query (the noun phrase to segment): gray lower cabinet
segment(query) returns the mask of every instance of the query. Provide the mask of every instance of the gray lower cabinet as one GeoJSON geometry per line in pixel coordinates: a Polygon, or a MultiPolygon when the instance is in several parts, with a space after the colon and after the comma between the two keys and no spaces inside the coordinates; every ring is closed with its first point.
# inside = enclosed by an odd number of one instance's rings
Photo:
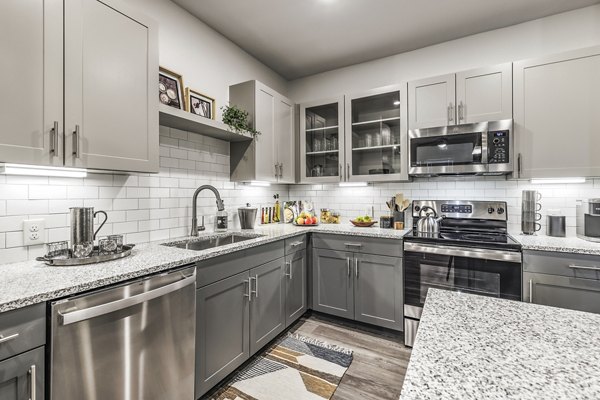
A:
{"type": "Polygon", "coordinates": [[[523,301],[569,309],[591,312],[600,313],[600,257],[591,255],[535,251],[524,251],[523,256],[523,301]]]}
{"type": "Polygon", "coordinates": [[[402,258],[365,254],[355,254],[354,260],[355,266],[355,286],[354,290],[355,320],[393,329],[398,330],[403,330],[403,291],[402,258]]]}
{"type": "Polygon", "coordinates": [[[197,290],[197,298],[196,381],[195,393],[197,399],[224,378],[249,358],[250,354],[250,311],[249,296],[250,286],[249,275],[246,271],[197,290]]]}
{"type": "Polygon", "coordinates": [[[354,318],[354,293],[353,289],[354,283],[352,272],[353,253],[334,250],[315,248],[313,251],[313,263],[312,267],[313,281],[313,309],[322,312],[329,314],[352,319],[354,318]]]}
{"type": "Polygon", "coordinates": [[[283,284],[284,258],[280,258],[250,270],[250,292],[251,296],[250,307],[250,349],[251,355],[255,353],[282,332],[285,327],[285,288],[283,284]]]}
{"type": "Polygon", "coordinates": [[[306,250],[301,250],[286,256],[285,261],[284,281],[285,291],[285,326],[288,327],[299,318],[307,311],[307,255],[306,250]]]}
{"type": "Polygon", "coordinates": [[[313,263],[312,268],[313,290],[313,309],[325,313],[355,320],[400,331],[403,331],[403,297],[402,258],[318,248],[313,248],[313,263]]]}
{"type": "Polygon", "coordinates": [[[13,357],[0,362],[0,399],[5,400],[17,400],[44,399],[44,347],[40,347],[13,357]]]}
{"type": "Polygon", "coordinates": [[[587,279],[554,275],[535,273],[524,273],[524,300],[532,303],[595,313],[600,313],[600,280],[587,279]]]}

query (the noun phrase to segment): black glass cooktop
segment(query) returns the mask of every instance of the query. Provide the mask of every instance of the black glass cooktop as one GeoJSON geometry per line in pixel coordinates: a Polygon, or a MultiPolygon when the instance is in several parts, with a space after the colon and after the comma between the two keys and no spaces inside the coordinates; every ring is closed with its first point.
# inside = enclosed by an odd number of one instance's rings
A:
{"type": "Polygon", "coordinates": [[[475,231],[443,231],[437,234],[423,234],[413,230],[405,235],[404,239],[408,241],[419,242],[431,242],[443,244],[462,246],[474,246],[490,248],[496,247],[520,249],[520,244],[508,234],[504,232],[499,232],[483,231],[479,232],[475,231]]]}

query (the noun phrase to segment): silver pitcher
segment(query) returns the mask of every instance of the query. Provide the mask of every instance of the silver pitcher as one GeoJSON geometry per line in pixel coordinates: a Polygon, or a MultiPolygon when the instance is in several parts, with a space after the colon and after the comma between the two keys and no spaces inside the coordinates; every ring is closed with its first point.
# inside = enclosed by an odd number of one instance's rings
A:
{"type": "Polygon", "coordinates": [[[72,207],[70,211],[71,235],[70,236],[72,248],[78,245],[90,243],[93,243],[99,230],[101,229],[108,219],[106,212],[100,211],[94,212],[94,207],[72,207]],[[96,231],[94,231],[94,219],[97,214],[102,214],[105,218],[96,231]]]}

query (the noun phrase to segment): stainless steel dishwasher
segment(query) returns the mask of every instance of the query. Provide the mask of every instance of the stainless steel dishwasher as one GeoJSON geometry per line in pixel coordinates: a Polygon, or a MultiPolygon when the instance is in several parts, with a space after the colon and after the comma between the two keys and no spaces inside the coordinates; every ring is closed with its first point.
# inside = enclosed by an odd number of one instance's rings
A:
{"type": "Polygon", "coordinates": [[[188,267],[171,272],[157,275],[58,301],[51,304],[51,375],[50,386],[51,400],[194,400],[195,340],[195,267],[188,267]]]}

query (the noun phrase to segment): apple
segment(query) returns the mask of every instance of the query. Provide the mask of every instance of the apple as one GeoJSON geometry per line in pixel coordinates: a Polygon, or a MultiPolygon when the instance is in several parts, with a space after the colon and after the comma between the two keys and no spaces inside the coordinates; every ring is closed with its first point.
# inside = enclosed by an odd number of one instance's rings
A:
{"type": "Polygon", "coordinates": [[[297,224],[300,225],[304,225],[305,223],[305,219],[302,217],[298,217],[296,221],[297,224]]]}
{"type": "Polygon", "coordinates": [[[312,219],[312,224],[316,224],[314,225],[318,224],[318,219],[315,215],[312,219]]]}

